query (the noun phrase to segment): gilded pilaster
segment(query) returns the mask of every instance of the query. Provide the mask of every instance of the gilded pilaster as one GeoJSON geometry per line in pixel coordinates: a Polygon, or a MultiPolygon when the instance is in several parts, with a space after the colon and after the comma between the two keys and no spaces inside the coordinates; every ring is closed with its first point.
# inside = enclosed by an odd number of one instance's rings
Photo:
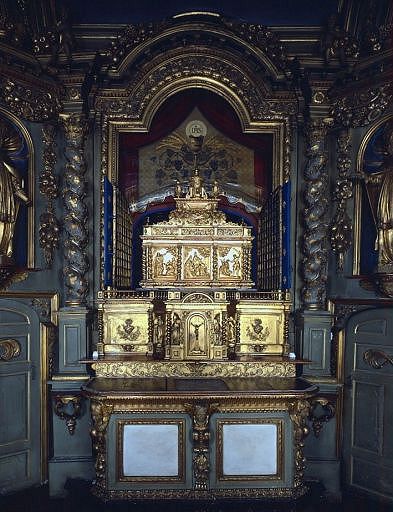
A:
{"type": "Polygon", "coordinates": [[[350,178],[351,168],[351,161],[350,154],[351,146],[349,133],[346,129],[339,132],[337,139],[337,165],[338,175],[336,181],[333,197],[336,204],[336,210],[330,228],[330,241],[333,251],[337,256],[337,267],[340,272],[343,272],[344,256],[351,244],[352,234],[352,223],[346,211],[347,201],[352,197],[353,193],[352,182],[350,178]]]}
{"type": "Polygon", "coordinates": [[[305,466],[304,447],[304,438],[308,435],[309,431],[307,424],[307,420],[309,416],[310,408],[310,403],[306,400],[300,400],[289,404],[289,411],[291,419],[293,423],[295,448],[295,463],[294,488],[301,488],[304,486],[303,479],[305,466]]]}
{"type": "Polygon", "coordinates": [[[302,268],[303,276],[302,300],[305,309],[314,310],[325,310],[326,298],[327,264],[327,254],[326,239],[328,232],[327,212],[328,206],[328,181],[326,139],[328,121],[324,119],[316,119],[310,121],[306,128],[307,148],[306,152],[307,160],[304,172],[305,187],[304,194],[305,207],[303,217],[304,221],[303,252],[302,268]]]}
{"type": "Polygon", "coordinates": [[[106,431],[113,408],[113,404],[104,404],[96,400],[91,400],[91,414],[93,422],[93,427],[91,430],[91,435],[93,443],[93,449],[96,454],[95,471],[96,469],[96,486],[104,489],[106,482],[106,431]]]}
{"type": "Polygon", "coordinates": [[[64,221],[64,264],[65,294],[66,304],[70,306],[85,305],[89,286],[86,275],[89,268],[89,262],[87,254],[88,238],[88,211],[85,203],[86,187],[85,176],[86,166],[84,154],[84,146],[87,129],[87,124],[82,114],[61,114],[65,133],[66,143],[65,154],[66,162],[63,185],[63,197],[65,210],[64,221]]]}

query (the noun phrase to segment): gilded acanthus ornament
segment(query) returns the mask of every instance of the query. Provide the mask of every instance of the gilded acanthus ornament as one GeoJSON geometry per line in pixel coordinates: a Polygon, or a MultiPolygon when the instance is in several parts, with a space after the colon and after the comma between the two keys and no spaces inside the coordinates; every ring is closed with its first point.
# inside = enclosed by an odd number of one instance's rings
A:
{"type": "Polygon", "coordinates": [[[279,39],[269,28],[259,24],[240,23],[237,21],[227,18],[222,18],[222,22],[225,27],[243,39],[261,50],[271,59],[275,66],[282,70],[288,67],[288,61],[282,43],[279,39]]]}
{"type": "Polygon", "coordinates": [[[66,291],[66,304],[71,305],[78,305],[85,304],[88,290],[87,272],[89,268],[89,262],[87,254],[88,238],[88,211],[85,202],[86,188],[85,175],[86,167],[84,153],[84,147],[87,128],[86,119],[80,114],[62,114],[61,117],[63,122],[66,140],[65,156],[67,162],[65,168],[62,193],[65,207],[64,224],[64,255],[65,259],[64,272],[66,291]]]}
{"type": "Polygon", "coordinates": [[[217,404],[207,403],[195,403],[193,404],[186,404],[186,409],[192,417],[193,421],[193,431],[192,435],[193,443],[193,456],[194,488],[197,490],[204,490],[208,489],[210,463],[209,458],[209,442],[210,438],[209,427],[209,418],[210,416],[217,406],[217,404]]]}
{"type": "Polygon", "coordinates": [[[333,101],[332,115],[337,126],[351,127],[354,128],[361,126],[365,126],[377,120],[383,113],[391,101],[392,95],[392,88],[390,84],[386,84],[375,88],[370,88],[365,91],[351,91],[348,95],[333,101]]]}
{"type": "Polygon", "coordinates": [[[8,264],[12,263],[13,249],[13,240],[20,204],[29,204],[29,199],[24,189],[23,181],[12,159],[12,154],[21,149],[22,142],[18,133],[12,126],[4,122],[0,122],[0,264],[8,264]]]}
{"type": "Polygon", "coordinates": [[[309,429],[307,425],[310,409],[310,403],[306,400],[299,400],[290,404],[289,405],[289,413],[293,424],[294,434],[295,450],[294,454],[295,458],[295,466],[294,487],[303,487],[303,479],[305,466],[304,447],[304,438],[309,434],[309,429]]]}
{"type": "Polygon", "coordinates": [[[93,422],[93,426],[90,433],[93,441],[93,449],[96,454],[95,468],[96,474],[96,485],[102,488],[105,488],[106,478],[106,431],[113,408],[112,404],[103,403],[97,400],[91,400],[91,414],[93,422]]]}
{"type": "MultiPolygon", "coordinates": [[[[211,29],[211,22],[215,24],[214,31],[219,31],[221,37],[233,38],[233,36],[241,39],[246,43],[255,47],[264,52],[276,67],[281,70],[287,68],[287,58],[282,44],[278,37],[268,28],[262,25],[258,24],[241,23],[234,19],[222,17],[221,16],[210,20],[204,27],[211,39],[214,33],[211,29]]],[[[147,41],[167,31],[172,40],[178,33],[181,38],[182,31],[173,32],[173,27],[183,23],[183,21],[172,18],[163,20],[156,22],[144,23],[129,25],[117,36],[116,40],[111,43],[111,47],[107,53],[113,64],[116,65],[120,62],[133,50],[147,41]]],[[[193,35],[189,33],[187,39],[183,38],[180,40],[184,46],[193,35]]],[[[200,44],[201,30],[199,27],[199,37],[197,40],[200,44]]]]}
{"type": "Polygon", "coordinates": [[[61,108],[61,103],[56,91],[48,92],[37,91],[15,82],[7,78],[0,83],[0,97],[17,116],[24,118],[30,121],[44,121],[52,119],[56,117],[61,108]]]}
{"type": "Polygon", "coordinates": [[[39,235],[40,245],[44,252],[45,260],[49,268],[52,264],[54,252],[59,246],[60,225],[55,213],[54,202],[59,194],[58,185],[58,181],[54,173],[54,169],[57,159],[55,151],[55,138],[56,130],[54,125],[47,124],[42,127],[43,143],[43,169],[39,178],[39,185],[40,193],[47,198],[48,202],[45,210],[40,216],[40,222],[39,235]]]}
{"type": "Polygon", "coordinates": [[[336,203],[336,211],[330,227],[330,240],[333,251],[337,256],[337,264],[339,272],[343,270],[344,256],[351,244],[352,236],[352,223],[346,211],[347,200],[352,197],[353,189],[350,177],[351,169],[351,160],[350,155],[351,145],[348,130],[341,130],[337,139],[337,165],[338,175],[333,196],[336,203]]]}
{"type": "Polygon", "coordinates": [[[326,135],[328,123],[321,119],[309,123],[307,130],[307,149],[306,154],[308,160],[304,171],[305,185],[304,198],[305,202],[304,215],[303,258],[302,264],[303,276],[302,298],[305,309],[324,309],[326,300],[327,262],[327,254],[326,239],[328,228],[327,218],[328,196],[328,174],[326,168],[327,159],[326,142],[326,135]]]}
{"type": "Polygon", "coordinates": [[[341,27],[335,14],[329,17],[322,42],[322,50],[325,62],[326,65],[334,58],[338,59],[341,66],[347,64],[348,58],[356,59],[359,55],[359,45],[356,39],[341,27]]]}

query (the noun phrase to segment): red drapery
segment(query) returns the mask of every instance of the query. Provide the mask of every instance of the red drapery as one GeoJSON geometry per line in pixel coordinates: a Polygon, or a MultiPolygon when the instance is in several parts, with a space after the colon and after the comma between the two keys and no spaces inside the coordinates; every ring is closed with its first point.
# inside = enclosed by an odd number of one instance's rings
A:
{"type": "Polygon", "coordinates": [[[121,190],[126,191],[133,197],[138,197],[139,149],[163,138],[175,130],[187,117],[196,106],[203,115],[217,130],[238,143],[254,151],[254,178],[257,189],[264,191],[264,196],[271,191],[272,147],[272,136],[268,134],[253,134],[243,133],[237,115],[227,102],[216,94],[200,89],[190,89],[173,96],[166,101],[158,111],[153,119],[149,133],[119,133],[119,185],[121,190]]]}

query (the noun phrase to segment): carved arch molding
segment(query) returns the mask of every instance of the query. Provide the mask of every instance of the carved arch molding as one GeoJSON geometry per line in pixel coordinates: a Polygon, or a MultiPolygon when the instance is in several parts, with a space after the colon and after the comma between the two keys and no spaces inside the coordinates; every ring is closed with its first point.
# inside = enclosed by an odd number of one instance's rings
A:
{"type": "Polygon", "coordinates": [[[106,75],[111,84],[110,88],[103,88],[96,93],[93,107],[111,119],[133,121],[136,127],[147,129],[158,107],[170,96],[187,88],[202,87],[218,94],[228,101],[238,114],[244,130],[258,128],[262,121],[282,121],[298,112],[298,99],[288,80],[291,75],[290,64],[279,41],[272,32],[262,26],[232,22],[219,17],[208,17],[207,21],[196,16],[181,22],[172,19],[163,23],[128,27],[118,37],[108,54],[111,62],[106,75]]]}

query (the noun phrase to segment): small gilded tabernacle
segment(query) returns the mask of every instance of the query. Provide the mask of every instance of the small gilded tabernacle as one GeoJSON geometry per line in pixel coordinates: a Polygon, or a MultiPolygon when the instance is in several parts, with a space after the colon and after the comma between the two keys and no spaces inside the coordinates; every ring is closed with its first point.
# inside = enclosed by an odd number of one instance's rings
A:
{"type": "Polygon", "coordinates": [[[237,288],[243,289],[252,288],[254,284],[251,278],[251,260],[252,240],[251,227],[228,221],[224,213],[218,210],[218,187],[216,182],[209,197],[203,185],[203,181],[196,168],[185,193],[178,183],[175,188],[175,209],[170,213],[168,221],[145,225],[142,237],[143,257],[143,287],[154,288],[188,287],[197,288],[237,288]]]}

